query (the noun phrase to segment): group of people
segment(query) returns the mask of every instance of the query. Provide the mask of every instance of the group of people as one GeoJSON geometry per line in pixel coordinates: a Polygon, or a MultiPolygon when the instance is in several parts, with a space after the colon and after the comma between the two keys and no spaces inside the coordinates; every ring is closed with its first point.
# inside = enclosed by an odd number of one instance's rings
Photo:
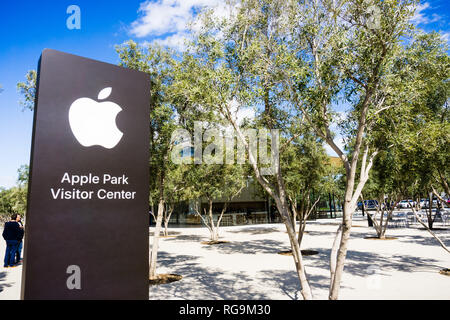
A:
{"type": "Polygon", "coordinates": [[[6,242],[6,249],[4,261],[4,268],[12,268],[18,266],[22,260],[21,256],[22,246],[22,242],[24,235],[24,227],[21,221],[21,216],[18,214],[13,214],[10,221],[6,222],[4,228],[3,233],[3,237],[6,242]]]}

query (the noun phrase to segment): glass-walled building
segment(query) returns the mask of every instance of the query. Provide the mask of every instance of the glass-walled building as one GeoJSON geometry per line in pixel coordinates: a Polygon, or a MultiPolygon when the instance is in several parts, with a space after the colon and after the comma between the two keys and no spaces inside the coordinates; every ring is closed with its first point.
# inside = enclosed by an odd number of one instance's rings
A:
{"type": "MultiPolygon", "coordinates": [[[[261,190],[254,179],[249,177],[247,185],[240,194],[227,204],[227,208],[222,219],[222,226],[242,225],[247,224],[278,223],[281,221],[278,211],[272,199],[261,190]]],[[[209,209],[207,201],[195,200],[191,200],[176,204],[170,220],[170,226],[174,227],[179,226],[198,226],[202,224],[201,218],[196,213],[195,208],[198,208],[202,214],[209,209]]],[[[310,200],[313,204],[320,196],[320,200],[310,218],[310,219],[333,218],[341,216],[342,204],[337,196],[330,193],[320,194],[316,192],[312,191],[310,195],[310,200]]],[[[225,204],[224,200],[218,199],[213,202],[212,208],[214,219],[217,220],[225,204]]],[[[330,161],[336,165],[340,165],[339,159],[333,158],[330,161]]]]}

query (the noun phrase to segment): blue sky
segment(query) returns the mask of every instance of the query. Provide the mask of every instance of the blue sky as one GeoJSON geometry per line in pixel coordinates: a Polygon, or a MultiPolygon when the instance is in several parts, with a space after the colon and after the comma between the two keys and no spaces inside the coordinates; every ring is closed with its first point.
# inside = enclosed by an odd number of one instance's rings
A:
{"type": "MultiPolygon", "coordinates": [[[[36,69],[40,54],[44,48],[50,48],[107,62],[117,64],[118,59],[113,47],[131,38],[142,43],[156,41],[176,47],[180,47],[186,32],[186,24],[193,16],[198,6],[215,6],[219,12],[223,10],[220,0],[172,0],[142,1],[136,0],[116,1],[98,0],[94,1],[76,0],[69,1],[53,0],[42,0],[38,1],[2,1],[0,11],[0,86],[2,91],[0,95],[0,187],[11,187],[16,183],[17,169],[23,164],[28,164],[30,155],[33,112],[23,111],[19,103],[20,97],[16,90],[16,82],[23,81],[27,70],[36,69]],[[70,15],[66,13],[67,8],[74,4],[81,8],[81,30],[69,30],[66,26],[66,20],[70,15]]],[[[413,21],[420,27],[428,31],[434,30],[442,31],[445,38],[449,41],[450,34],[449,17],[450,11],[450,3],[445,0],[431,0],[422,3],[413,21]]]]}

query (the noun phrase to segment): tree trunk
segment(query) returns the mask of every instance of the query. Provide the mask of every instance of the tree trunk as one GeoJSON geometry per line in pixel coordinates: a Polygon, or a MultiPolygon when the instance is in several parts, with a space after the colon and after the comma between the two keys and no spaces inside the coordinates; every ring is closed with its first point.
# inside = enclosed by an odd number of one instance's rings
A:
{"type": "Polygon", "coordinates": [[[219,238],[219,234],[218,229],[216,226],[213,230],[212,236],[211,237],[211,241],[216,242],[218,242],[219,238]]]}
{"type": "Polygon", "coordinates": [[[169,236],[168,229],[168,227],[169,219],[165,219],[164,222],[164,236],[167,237],[169,236]]]}
{"type": "Polygon", "coordinates": [[[149,271],[150,269],[149,278],[152,280],[156,279],[157,277],[156,271],[157,257],[159,245],[159,239],[160,235],[164,209],[164,200],[161,198],[159,202],[158,208],[158,212],[157,216],[156,223],[153,240],[151,253],[150,254],[150,260],[149,271]]]}
{"type": "MultiPolygon", "coordinates": [[[[362,209],[362,215],[364,218],[365,214],[365,206],[364,199],[361,195],[362,207],[361,205],[362,209]]],[[[368,214],[368,218],[369,226],[371,226],[370,223],[369,216],[368,214]]]]}
{"type": "Polygon", "coordinates": [[[278,165],[276,177],[278,181],[278,194],[276,193],[274,188],[269,183],[261,174],[256,159],[252,153],[248,144],[240,128],[234,119],[228,105],[225,105],[225,115],[235,129],[239,139],[244,145],[249,157],[249,161],[254,171],[256,178],[266,192],[274,199],[282,220],[286,227],[290,242],[297,272],[300,282],[302,288],[301,292],[304,299],[307,300],[312,300],[312,294],[311,289],[307,280],[306,273],[303,264],[302,256],[296,235],[295,228],[290,218],[289,207],[287,203],[287,197],[281,176],[280,165],[278,161],[277,165],[278,165]]]}
{"type": "Polygon", "coordinates": [[[335,272],[332,279],[330,285],[330,291],[329,300],[336,300],[338,299],[341,282],[346,258],[348,241],[350,237],[351,233],[352,221],[352,217],[355,210],[351,202],[351,194],[350,196],[347,194],[344,204],[343,211],[343,215],[342,234],[336,260],[336,265],[335,272]]]}
{"type": "Polygon", "coordinates": [[[225,202],[221,212],[219,216],[217,221],[216,226],[215,237],[217,239],[213,241],[218,241],[219,239],[219,230],[222,219],[225,212],[227,208],[228,204],[228,202],[225,202]]]}
{"type": "MultiPolygon", "coordinates": [[[[304,202],[303,200],[301,206],[300,211],[300,215],[298,215],[296,211],[294,211],[294,216],[299,216],[299,221],[298,238],[297,238],[300,249],[306,225],[306,222],[304,218],[305,216],[305,207],[304,202]]],[[[296,220],[294,220],[294,227],[295,229],[296,221],[296,220]]]]}
{"type": "Polygon", "coordinates": [[[213,214],[212,207],[213,203],[212,200],[209,200],[209,205],[208,212],[210,223],[210,240],[214,242],[217,242],[218,240],[218,231],[213,219],[213,214]]]}
{"type": "Polygon", "coordinates": [[[381,198],[379,198],[378,201],[378,206],[377,210],[380,209],[381,216],[380,219],[380,225],[379,223],[377,234],[379,239],[385,239],[385,234],[383,226],[388,223],[388,221],[384,221],[385,208],[383,208],[381,200],[381,198]]]}
{"type": "Polygon", "coordinates": [[[440,200],[441,205],[441,209],[444,209],[444,205],[448,207],[450,207],[450,204],[445,201],[439,194],[432,185],[433,190],[433,194],[440,200]]]}
{"type": "Polygon", "coordinates": [[[214,232],[212,227],[211,224],[210,218],[207,217],[209,216],[207,211],[206,208],[203,208],[206,217],[205,219],[201,213],[201,202],[200,205],[200,209],[199,206],[196,204],[195,203],[194,210],[195,214],[200,218],[202,222],[208,229],[210,233],[210,239],[212,242],[214,232]]]}
{"type": "Polygon", "coordinates": [[[302,289],[301,292],[304,300],[312,300],[313,298],[311,288],[308,282],[306,272],[304,267],[303,260],[300,248],[299,240],[296,236],[295,224],[293,225],[287,205],[288,204],[283,205],[283,201],[279,197],[274,198],[281,218],[286,228],[291,246],[294,261],[297,273],[300,283],[302,289]]]}
{"type": "Polygon", "coordinates": [[[433,229],[434,218],[433,220],[432,216],[433,198],[433,194],[431,191],[429,194],[429,205],[427,217],[428,219],[428,223],[429,229],[433,229]]]}
{"type": "Polygon", "coordinates": [[[333,202],[334,214],[334,218],[337,218],[337,208],[335,198],[334,192],[333,194],[333,202]]]}
{"type": "Polygon", "coordinates": [[[336,270],[337,254],[337,250],[338,250],[342,235],[342,225],[340,225],[336,233],[335,240],[334,240],[330,255],[330,269],[331,281],[330,290],[329,294],[331,295],[331,289],[333,286],[334,277],[336,270]]]}
{"type": "MultiPolygon", "coordinates": [[[[307,221],[309,218],[314,209],[315,209],[321,198],[319,195],[319,197],[316,201],[312,206],[309,200],[307,202],[306,209],[304,205],[301,207],[302,211],[299,217],[299,223],[298,240],[299,246],[301,249],[301,245],[303,237],[305,232],[307,221]]],[[[294,216],[297,216],[297,213],[294,209],[294,216]]],[[[294,226],[295,228],[295,223],[294,226]]]]}
{"type": "Polygon", "coordinates": [[[154,212],[154,205],[152,202],[150,208],[151,215],[154,219],[156,222],[156,218],[154,212]]]}
{"type": "Polygon", "coordinates": [[[429,227],[427,227],[427,225],[421,221],[420,217],[418,216],[416,211],[414,207],[410,205],[411,208],[415,216],[417,221],[433,236],[439,243],[443,249],[450,253],[450,251],[445,245],[440,238],[433,233],[429,227]]]}
{"type": "Polygon", "coordinates": [[[398,196],[391,207],[391,203],[390,199],[388,199],[389,207],[387,210],[385,207],[385,209],[388,213],[386,221],[384,226],[383,227],[383,232],[382,234],[384,239],[385,237],[385,236],[389,221],[392,219],[392,216],[396,206],[397,206],[399,201],[398,196]]]}
{"type": "MultiPolygon", "coordinates": [[[[329,299],[334,301],[338,299],[341,280],[344,268],[346,258],[348,241],[350,237],[352,225],[352,220],[356,207],[358,198],[360,197],[363,189],[369,177],[369,173],[374,159],[379,152],[374,150],[367,163],[367,159],[369,148],[366,146],[361,163],[361,171],[359,181],[355,189],[355,177],[360,145],[357,144],[356,150],[353,154],[352,164],[350,166],[347,161],[346,168],[347,173],[346,190],[344,200],[342,231],[342,236],[337,257],[336,268],[334,276],[330,283],[330,294],[329,299]]],[[[364,130],[363,130],[358,133],[357,140],[362,139],[362,134],[364,130]]]]}
{"type": "Polygon", "coordinates": [[[166,208],[164,216],[164,236],[167,237],[169,236],[168,227],[169,221],[170,223],[171,216],[174,210],[173,205],[168,205],[166,208]]]}
{"type": "Polygon", "coordinates": [[[331,193],[329,193],[329,205],[330,215],[330,219],[334,218],[333,217],[332,204],[332,202],[331,193]]]}
{"type": "Polygon", "coordinates": [[[299,244],[296,238],[295,230],[292,226],[287,223],[285,223],[291,245],[294,261],[302,290],[301,291],[302,295],[305,300],[312,300],[312,294],[311,289],[308,282],[305,269],[304,270],[303,260],[299,244]]]}
{"type": "Polygon", "coordinates": [[[439,169],[437,170],[441,181],[441,185],[442,185],[447,195],[450,195],[450,188],[446,180],[440,170],[439,169]]]}

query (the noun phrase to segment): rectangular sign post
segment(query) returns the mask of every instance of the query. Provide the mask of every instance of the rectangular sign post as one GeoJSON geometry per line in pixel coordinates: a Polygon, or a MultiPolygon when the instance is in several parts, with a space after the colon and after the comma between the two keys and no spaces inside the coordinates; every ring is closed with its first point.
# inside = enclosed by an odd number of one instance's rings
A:
{"type": "Polygon", "coordinates": [[[22,284],[22,299],[148,299],[149,226],[148,221],[149,177],[148,161],[149,157],[149,127],[150,77],[144,73],[52,50],[45,49],[42,54],[39,66],[33,134],[22,284]]]}

